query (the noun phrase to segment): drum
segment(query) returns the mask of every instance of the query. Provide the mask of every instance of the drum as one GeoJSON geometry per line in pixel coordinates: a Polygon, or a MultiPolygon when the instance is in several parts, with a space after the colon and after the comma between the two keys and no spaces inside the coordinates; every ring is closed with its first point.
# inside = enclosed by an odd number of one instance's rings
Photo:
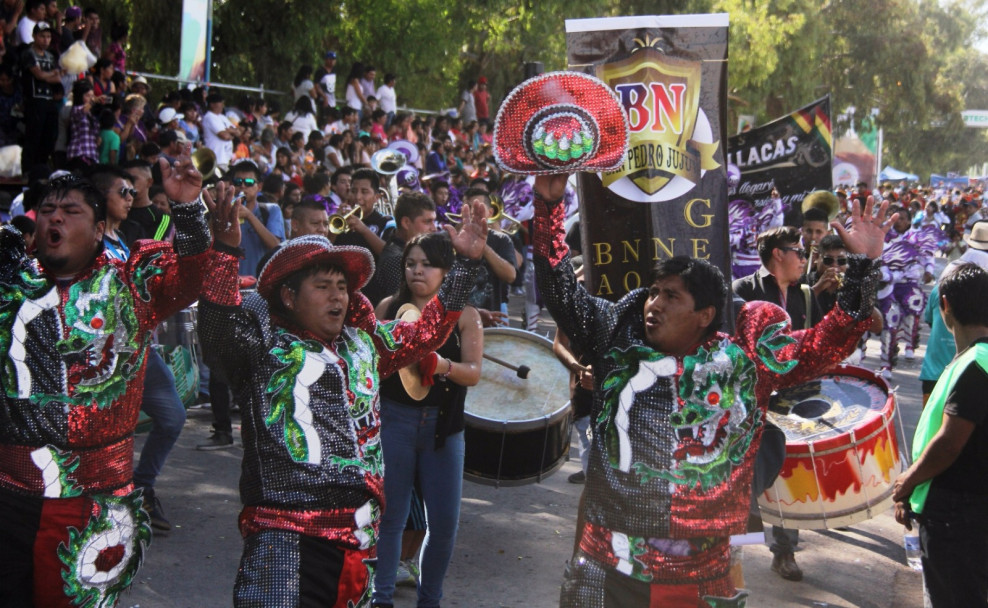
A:
{"type": "Polygon", "coordinates": [[[839,365],[834,371],[802,385],[785,389],[772,396],[767,418],[780,427],[786,435],[786,457],[781,471],[773,486],[764,492],[758,501],[764,521],[787,528],[816,529],[837,528],[870,519],[890,506],[894,480],[904,470],[893,420],[896,406],[894,395],[886,381],[867,369],[839,365]]]}
{"type": "Polygon", "coordinates": [[[488,359],[483,360],[480,383],[468,390],[465,405],[465,479],[489,485],[517,486],[540,481],[560,468],[568,456],[570,444],[570,405],[568,401],[569,373],[553,355],[551,341],[530,332],[508,328],[489,328],[484,331],[484,354],[518,366],[524,365],[531,369],[526,380],[515,371],[488,359]]]}

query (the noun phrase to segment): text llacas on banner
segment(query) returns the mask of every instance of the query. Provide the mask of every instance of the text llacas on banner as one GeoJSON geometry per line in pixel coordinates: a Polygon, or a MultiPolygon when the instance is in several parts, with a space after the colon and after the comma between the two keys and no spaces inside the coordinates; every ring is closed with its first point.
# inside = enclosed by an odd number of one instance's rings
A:
{"type": "Polygon", "coordinates": [[[579,175],[581,230],[584,251],[586,284],[590,292],[613,300],[646,283],[651,269],[657,261],[678,255],[709,259],[729,276],[729,251],[727,245],[727,204],[724,154],[726,106],[728,18],[726,14],[573,19],[566,22],[569,69],[595,75],[615,91],[627,113],[630,135],[627,159],[621,168],[602,174],[583,173],[579,175]]]}
{"type": "Polygon", "coordinates": [[[740,173],[739,185],[729,193],[748,199],[759,209],[769,202],[773,188],[779,191],[785,211],[785,223],[799,227],[802,221],[801,204],[806,195],[815,190],[832,190],[832,139],[830,109],[830,100],[828,96],[771,122],[731,137],[728,144],[728,163],[731,171],[740,173]]]}

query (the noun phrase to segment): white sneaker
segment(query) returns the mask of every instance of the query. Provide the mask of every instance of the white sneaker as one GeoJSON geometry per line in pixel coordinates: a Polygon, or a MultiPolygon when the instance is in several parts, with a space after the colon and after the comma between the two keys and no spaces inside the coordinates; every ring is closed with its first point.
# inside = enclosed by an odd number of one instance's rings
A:
{"type": "Polygon", "coordinates": [[[914,349],[910,347],[906,347],[904,356],[906,360],[912,361],[915,357],[914,353],[914,349]]]}
{"type": "Polygon", "coordinates": [[[887,380],[890,380],[892,377],[892,373],[890,368],[886,366],[883,366],[880,371],[881,376],[887,380]]]}
{"type": "Polygon", "coordinates": [[[417,587],[419,574],[419,570],[412,559],[399,562],[396,573],[395,586],[404,586],[417,587]]]}

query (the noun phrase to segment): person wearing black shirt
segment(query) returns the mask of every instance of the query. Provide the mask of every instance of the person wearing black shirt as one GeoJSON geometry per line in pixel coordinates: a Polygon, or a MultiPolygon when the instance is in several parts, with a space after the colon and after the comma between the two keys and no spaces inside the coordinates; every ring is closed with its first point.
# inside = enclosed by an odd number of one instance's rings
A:
{"type": "Polygon", "coordinates": [[[921,415],[913,441],[913,465],[895,481],[894,494],[896,520],[910,530],[914,517],[919,523],[924,583],[933,608],[988,606],[988,488],[983,480],[988,479],[988,356],[988,309],[983,305],[988,297],[988,272],[975,264],[964,263],[949,271],[939,282],[939,308],[945,325],[954,337],[957,355],[940,376],[921,415]]]}
{"type": "Polygon", "coordinates": [[[351,195],[355,203],[361,210],[363,218],[358,218],[356,213],[347,218],[348,230],[336,237],[334,244],[338,246],[344,245],[365,247],[371,251],[376,261],[386,245],[386,239],[390,236],[387,232],[389,227],[393,225],[393,218],[380,213],[376,207],[380,194],[380,179],[377,173],[370,169],[359,169],[353,173],[351,181],[351,195]]]}

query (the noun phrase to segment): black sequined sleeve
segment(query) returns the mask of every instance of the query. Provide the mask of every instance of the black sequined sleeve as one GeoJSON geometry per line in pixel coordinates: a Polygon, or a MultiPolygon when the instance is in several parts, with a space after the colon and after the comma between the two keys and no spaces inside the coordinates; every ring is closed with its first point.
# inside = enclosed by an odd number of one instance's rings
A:
{"type": "Polygon", "coordinates": [[[863,255],[854,254],[849,256],[848,268],[845,274],[843,283],[837,294],[837,305],[856,320],[864,320],[869,318],[875,305],[876,296],[881,278],[881,260],[871,260],[863,255]]]}
{"type": "Polygon", "coordinates": [[[617,313],[613,304],[609,301],[591,296],[577,279],[571,265],[569,249],[565,242],[565,207],[560,204],[549,205],[537,195],[535,203],[535,214],[533,228],[533,258],[538,289],[546,306],[559,328],[563,330],[577,348],[591,356],[595,354],[603,336],[616,322],[617,313]]]}
{"type": "Polygon", "coordinates": [[[190,256],[203,253],[209,248],[211,240],[203,211],[202,205],[197,201],[196,202],[180,204],[173,202],[171,216],[175,226],[175,231],[174,245],[176,253],[180,256],[190,256]]]}
{"type": "Polygon", "coordinates": [[[265,330],[270,324],[259,321],[259,313],[267,318],[267,305],[256,293],[251,298],[251,302],[242,302],[239,287],[239,260],[230,254],[213,251],[207,272],[210,280],[203,284],[199,300],[199,315],[198,332],[203,351],[204,358],[212,373],[217,373],[230,385],[238,385],[244,375],[249,373],[249,355],[262,347],[266,339],[265,330]]]}

